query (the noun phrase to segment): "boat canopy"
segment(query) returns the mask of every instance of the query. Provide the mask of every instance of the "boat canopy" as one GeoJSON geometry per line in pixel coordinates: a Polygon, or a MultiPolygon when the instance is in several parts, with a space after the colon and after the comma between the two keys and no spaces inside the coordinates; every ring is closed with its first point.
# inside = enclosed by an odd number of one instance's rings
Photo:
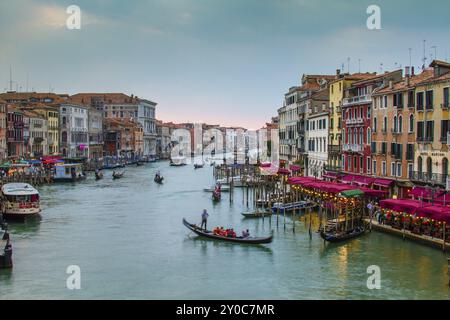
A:
{"type": "Polygon", "coordinates": [[[10,184],[5,184],[2,188],[2,193],[7,196],[19,196],[36,195],[40,193],[34,188],[34,187],[29,184],[25,183],[8,183],[10,184]]]}

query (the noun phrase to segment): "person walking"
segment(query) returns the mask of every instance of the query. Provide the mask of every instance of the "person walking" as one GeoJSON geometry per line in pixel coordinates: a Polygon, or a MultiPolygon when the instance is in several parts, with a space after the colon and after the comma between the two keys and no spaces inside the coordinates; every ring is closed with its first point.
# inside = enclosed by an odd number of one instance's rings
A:
{"type": "Polygon", "coordinates": [[[205,230],[207,229],[207,220],[209,216],[209,215],[206,209],[204,209],[202,214],[202,218],[201,227],[202,228],[205,230]],[[203,227],[204,224],[204,229],[203,227]]]}

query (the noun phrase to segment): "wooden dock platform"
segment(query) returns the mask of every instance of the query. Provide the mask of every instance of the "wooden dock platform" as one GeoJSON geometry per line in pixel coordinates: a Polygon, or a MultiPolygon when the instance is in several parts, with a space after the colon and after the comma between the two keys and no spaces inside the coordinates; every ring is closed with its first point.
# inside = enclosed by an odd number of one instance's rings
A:
{"type": "MultiPolygon", "coordinates": [[[[442,239],[434,238],[429,236],[416,234],[409,231],[410,230],[397,229],[387,225],[380,224],[374,219],[372,222],[372,228],[373,230],[390,234],[423,244],[442,250],[446,252],[450,251],[450,243],[446,242],[442,239]]],[[[364,219],[368,226],[370,223],[370,219],[364,219]]]]}

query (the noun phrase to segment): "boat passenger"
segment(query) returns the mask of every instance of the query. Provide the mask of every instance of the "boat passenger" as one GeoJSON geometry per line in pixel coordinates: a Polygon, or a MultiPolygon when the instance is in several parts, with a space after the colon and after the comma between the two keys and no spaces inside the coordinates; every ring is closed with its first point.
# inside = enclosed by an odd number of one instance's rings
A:
{"type": "Polygon", "coordinates": [[[248,228],[246,231],[245,229],[242,233],[242,237],[244,238],[248,238],[250,235],[248,228]]]}

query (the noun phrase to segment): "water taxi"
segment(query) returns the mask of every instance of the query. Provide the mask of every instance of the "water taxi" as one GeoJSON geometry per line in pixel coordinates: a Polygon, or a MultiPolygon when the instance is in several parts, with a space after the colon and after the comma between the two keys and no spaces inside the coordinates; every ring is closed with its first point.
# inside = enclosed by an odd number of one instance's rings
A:
{"type": "Polygon", "coordinates": [[[40,204],[39,193],[34,187],[29,184],[25,183],[10,183],[5,185],[1,188],[2,204],[2,213],[6,219],[15,219],[19,218],[23,219],[29,216],[39,214],[40,210],[40,204]]]}
{"type": "Polygon", "coordinates": [[[55,166],[55,174],[53,178],[54,182],[75,182],[80,181],[86,179],[86,175],[84,173],[82,168],[82,164],[76,163],[74,164],[63,164],[55,166]]]}

